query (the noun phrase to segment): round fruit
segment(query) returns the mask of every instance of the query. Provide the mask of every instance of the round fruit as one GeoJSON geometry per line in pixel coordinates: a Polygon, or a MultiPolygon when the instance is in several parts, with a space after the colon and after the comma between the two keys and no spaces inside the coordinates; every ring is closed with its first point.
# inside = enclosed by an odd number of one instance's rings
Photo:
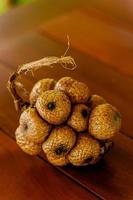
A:
{"type": "Polygon", "coordinates": [[[100,154],[100,147],[99,142],[89,136],[88,133],[84,133],[77,135],[77,142],[75,146],[71,151],[68,156],[68,158],[69,162],[76,166],[82,166],[90,164],[95,164],[100,154]]]}
{"type": "Polygon", "coordinates": [[[76,104],[78,105],[74,105],[73,108],[72,113],[69,119],[68,120],[67,124],[77,131],[78,131],[78,132],[87,130],[88,123],[89,113],[90,110],[89,109],[86,105],[82,104],[76,104]]]}
{"type": "Polygon", "coordinates": [[[67,126],[62,126],[54,128],[50,134],[50,135],[47,140],[43,143],[42,147],[44,152],[45,153],[47,158],[52,164],[62,166],[68,163],[68,158],[67,160],[66,156],[70,150],[71,150],[74,145],[76,140],[76,136],[73,130],[67,126]]]}
{"type": "Polygon", "coordinates": [[[60,79],[55,86],[55,90],[60,90],[65,92],[69,97],[72,103],[86,103],[88,101],[90,94],[90,92],[87,85],[81,82],[79,82],[75,80],[70,77],[64,77],[60,79]]]}
{"type": "Polygon", "coordinates": [[[37,112],[35,108],[33,108],[29,107],[29,108],[22,112],[21,116],[20,117],[20,125],[21,131],[25,136],[26,138],[32,142],[36,143],[40,143],[44,141],[47,136],[48,135],[51,128],[51,125],[50,125],[42,119],[40,117],[37,112]]]}
{"type": "Polygon", "coordinates": [[[73,78],[69,77],[61,77],[63,78],[59,79],[55,86],[55,90],[58,90],[65,91],[66,94],[67,92],[71,86],[74,81],[75,83],[75,80],[73,78]]]}
{"type": "Polygon", "coordinates": [[[97,106],[101,104],[105,104],[106,102],[106,100],[102,97],[98,95],[94,94],[93,96],[92,94],[89,100],[88,104],[92,109],[97,106]]]}
{"type": "Polygon", "coordinates": [[[54,88],[55,84],[56,83],[54,79],[48,78],[44,78],[46,79],[39,80],[34,86],[31,91],[30,96],[30,102],[31,104],[35,104],[38,97],[44,92],[48,90],[50,90],[54,88]]]}
{"type": "Polygon", "coordinates": [[[30,155],[36,155],[40,153],[42,149],[42,144],[37,143],[39,144],[30,141],[25,137],[25,133],[23,133],[22,127],[19,126],[16,131],[15,133],[16,139],[16,141],[20,148],[26,153],[30,155]]]}
{"type": "Polygon", "coordinates": [[[43,93],[43,94],[39,96],[36,103],[36,107],[39,113],[43,119],[44,119],[48,122],[52,124],[58,125],[62,123],[67,120],[68,117],[70,113],[71,109],[71,103],[68,97],[61,91],[50,90],[43,93]]]}
{"type": "Polygon", "coordinates": [[[115,134],[115,133],[119,132],[121,125],[121,116],[119,112],[116,108],[109,104],[101,104],[94,108],[94,110],[92,110],[89,121],[89,133],[95,137],[96,138],[102,140],[108,139],[112,138],[115,134]]]}

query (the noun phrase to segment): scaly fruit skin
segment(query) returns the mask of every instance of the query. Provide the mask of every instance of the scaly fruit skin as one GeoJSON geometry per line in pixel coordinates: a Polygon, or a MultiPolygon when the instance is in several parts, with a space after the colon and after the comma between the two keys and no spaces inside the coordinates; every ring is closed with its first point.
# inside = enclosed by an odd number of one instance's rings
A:
{"type": "Polygon", "coordinates": [[[90,111],[88,107],[86,105],[82,104],[77,104],[73,106],[72,113],[70,117],[67,122],[68,125],[72,127],[72,128],[78,132],[84,131],[87,130],[88,124],[89,113],[90,111]]]}
{"type": "Polygon", "coordinates": [[[19,147],[26,153],[30,155],[37,155],[41,152],[42,148],[42,144],[36,143],[30,141],[25,137],[25,133],[21,132],[23,131],[21,127],[18,127],[15,133],[16,139],[16,141],[19,147]]]}
{"type": "Polygon", "coordinates": [[[68,160],[66,156],[73,147],[75,143],[76,139],[76,136],[73,130],[67,126],[65,125],[66,126],[62,125],[64,126],[57,127],[53,129],[48,138],[43,144],[42,147],[44,152],[46,156],[49,161],[50,162],[54,165],[62,166],[67,164],[68,162],[68,160]]]}
{"type": "Polygon", "coordinates": [[[64,156],[60,157],[55,157],[55,155],[50,154],[46,154],[46,157],[47,159],[52,165],[57,166],[64,166],[68,164],[69,162],[67,158],[67,157],[64,156]]]}
{"type": "Polygon", "coordinates": [[[65,91],[67,95],[67,89],[71,87],[72,83],[76,81],[72,78],[70,77],[62,77],[61,80],[60,78],[56,84],[54,89],[57,90],[65,91]]]}
{"type": "Polygon", "coordinates": [[[87,103],[88,100],[90,95],[90,92],[87,85],[81,82],[75,80],[70,77],[64,77],[60,79],[55,86],[55,90],[60,90],[65,92],[69,97],[72,103],[87,103]]]}
{"type": "Polygon", "coordinates": [[[55,125],[58,125],[62,123],[67,120],[68,117],[71,111],[71,103],[69,99],[64,92],[60,91],[50,90],[43,93],[43,94],[39,96],[36,103],[36,107],[38,111],[42,118],[46,120],[48,122],[55,125]]]}
{"type": "Polygon", "coordinates": [[[43,142],[48,135],[51,128],[51,125],[47,123],[47,122],[42,119],[41,118],[38,114],[35,108],[33,108],[29,107],[29,108],[22,112],[19,122],[20,122],[20,126],[21,130],[27,139],[28,140],[31,142],[35,143],[39,143],[43,142]]]}
{"type": "Polygon", "coordinates": [[[110,139],[111,138],[118,132],[119,132],[121,125],[121,116],[119,112],[116,108],[109,104],[103,104],[99,105],[92,110],[89,121],[89,133],[94,137],[100,140],[110,139]]]}
{"type": "Polygon", "coordinates": [[[78,136],[76,145],[74,147],[67,156],[70,163],[76,166],[82,166],[90,164],[95,164],[100,154],[100,146],[97,140],[94,139],[89,136],[88,133],[80,133],[78,136]]]}
{"type": "Polygon", "coordinates": [[[46,79],[39,80],[34,86],[31,91],[30,96],[30,101],[31,105],[34,105],[35,104],[38,97],[44,92],[48,90],[52,90],[54,88],[56,81],[54,79],[48,78],[44,78],[46,79]]]}
{"type": "Polygon", "coordinates": [[[95,109],[93,108],[101,104],[105,104],[106,102],[106,100],[102,97],[98,95],[94,94],[95,95],[91,95],[88,103],[88,106],[92,108],[90,109],[95,109]]]}

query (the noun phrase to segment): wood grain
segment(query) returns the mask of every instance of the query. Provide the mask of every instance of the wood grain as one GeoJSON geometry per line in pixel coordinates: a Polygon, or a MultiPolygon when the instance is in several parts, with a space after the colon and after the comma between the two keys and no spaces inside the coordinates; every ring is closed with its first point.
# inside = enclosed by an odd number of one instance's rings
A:
{"type": "Polygon", "coordinates": [[[90,2],[90,6],[94,8],[95,9],[99,10],[103,13],[109,17],[110,17],[116,20],[120,23],[124,25],[124,26],[128,26],[132,27],[133,19],[133,11],[132,13],[133,5],[132,0],[104,0],[100,1],[96,0],[97,1],[92,1],[90,2]]]}
{"type": "Polygon", "coordinates": [[[65,43],[66,41],[64,37],[66,33],[69,35],[72,47],[77,49],[102,61],[102,62],[110,64],[115,69],[133,78],[133,72],[132,68],[133,62],[133,32],[122,28],[118,23],[113,22],[113,26],[109,20],[105,20],[99,18],[102,16],[98,13],[92,13],[83,9],[80,9],[58,17],[44,24],[44,27],[42,27],[42,32],[43,32],[55,39],[65,43]],[[78,21],[78,23],[74,22],[78,21]]]}
{"type": "Polygon", "coordinates": [[[37,29],[37,27],[46,21],[55,17],[56,16],[60,15],[65,12],[67,12],[81,6],[82,4],[86,5],[87,0],[82,1],[78,0],[70,0],[72,1],[64,0],[65,1],[59,0],[55,2],[55,0],[36,0],[31,3],[31,4],[20,6],[11,10],[7,13],[6,14],[1,16],[0,19],[0,29],[0,40],[1,46],[5,45],[5,43],[8,44],[8,41],[11,40],[13,41],[15,38],[26,33],[37,29]]]}
{"type": "Polygon", "coordinates": [[[62,174],[55,168],[43,161],[36,157],[31,157],[23,153],[18,147],[13,140],[12,140],[2,132],[0,130],[0,164],[1,162],[0,171],[0,199],[5,200],[28,200],[29,197],[33,200],[43,199],[48,200],[54,199],[57,200],[62,200],[60,199],[69,200],[71,199],[76,200],[81,200],[81,196],[84,199],[94,200],[99,199],[72,181],[62,174]]]}

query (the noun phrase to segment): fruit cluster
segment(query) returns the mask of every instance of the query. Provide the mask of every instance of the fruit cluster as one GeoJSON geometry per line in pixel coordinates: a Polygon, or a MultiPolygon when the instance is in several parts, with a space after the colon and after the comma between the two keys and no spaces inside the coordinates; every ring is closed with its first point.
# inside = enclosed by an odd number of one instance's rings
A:
{"type": "Polygon", "coordinates": [[[34,86],[30,94],[30,106],[23,111],[20,117],[19,126],[17,129],[15,134],[17,143],[23,151],[31,155],[37,155],[43,150],[49,162],[55,165],[62,166],[70,163],[76,166],[81,166],[90,164],[94,164],[100,160],[100,159],[109,149],[112,144],[111,138],[119,131],[121,124],[121,116],[118,110],[107,102],[105,99],[98,95],[92,95],[87,85],[70,77],[64,77],[56,82],[55,80],[48,78],[38,81],[34,86]]]}

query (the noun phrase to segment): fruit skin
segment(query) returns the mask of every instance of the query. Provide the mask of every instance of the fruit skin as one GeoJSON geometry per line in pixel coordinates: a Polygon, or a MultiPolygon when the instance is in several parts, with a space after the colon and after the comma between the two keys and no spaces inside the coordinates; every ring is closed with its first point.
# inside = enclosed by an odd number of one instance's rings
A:
{"type": "Polygon", "coordinates": [[[65,91],[65,89],[67,94],[67,89],[71,87],[72,83],[76,81],[72,78],[70,77],[62,77],[61,80],[60,78],[56,84],[54,89],[57,90],[65,91]]]}
{"type": "Polygon", "coordinates": [[[70,117],[67,122],[68,125],[72,127],[72,128],[78,132],[87,130],[88,124],[89,113],[90,111],[88,107],[86,105],[82,104],[77,104],[73,106],[72,113],[70,117]]]}
{"type": "Polygon", "coordinates": [[[101,104],[105,104],[106,102],[106,100],[102,97],[98,95],[94,94],[92,96],[91,94],[88,104],[88,106],[92,108],[90,109],[92,109],[97,106],[101,104]]]}
{"type": "Polygon", "coordinates": [[[48,135],[51,128],[51,125],[47,123],[47,122],[42,119],[41,118],[38,114],[35,108],[33,108],[29,107],[29,108],[22,112],[19,122],[20,122],[20,126],[21,130],[27,139],[28,140],[31,142],[35,143],[39,143],[43,142],[48,135]]]}
{"type": "Polygon", "coordinates": [[[64,92],[60,91],[50,90],[43,93],[43,94],[39,96],[36,103],[36,107],[38,112],[41,116],[44,119],[48,122],[55,125],[58,125],[66,121],[71,111],[71,103],[69,99],[64,92]],[[52,105],[54,106],[49,106],[52,105]]]}
{"type": "Polygon", "coordinates": [[[90,92],[87,85],[81,82],[77,81],[76,80],[71,78],[72,77],[64,77],[62,78],[57,82],[55,86],[55,90],[60,90],[65,92],[69,97],[72,103],[87,103],[88,100],[90,95],[90,92]]]}
{"type": "Polygon", "coordinates": [[[111,138],[118,132],[119,132],[121,125],[121,116],[119,112],[116,108],[109,104],[103,104],[99,105],[92,110],[89,120],[89,127],[88,129],[90,134],[94,137],[100,140],[110,139],[111,138]]]}
{"type": "Polygon", "coordinates": [[[64,156],[65,157],[55,158],[56,157],[50,154],[47,154],[46,156],[48,161],[53,165],[56,166],[64,166],[68,164],[69,163],[68,159],[64,156]]]}
{"type": "Polygon", "coordinates": [[[75,143],[76,139],[76,135],[73,130],[69,127],[65,125],[62,126],[58,127],[57,127],[53,129],[49,136],[47,140],[43,143],[42,148],[46,156],[50,163],[52,163],[54,165],[62,166],[67,164],[68,162],[68,161],[67,157],[66,157],[69,152],[73,147],[75,143]]]}
{"type": "Polygon", "coordinates": [[[46,79],[42,79],[37,82],[32,89],[30,95],[30,104],[33,105],[35,104],[38,97],[45,91],[53,89],[55,85],[56,81],[54,79],[48,78],[44,78],[46,79]]]}
{"type": "Polygon", "coordinates": [[[30,141],[26,138],[24,133],[22,131],[21,127],[19,126],[16,131],[15,133],[16,139],[16,141],[19,147],[26,153],[30,155],[37,155],[41,152],[42,148],[42,144],[40,143],[35,143],[30,141]]]}
{"type": "Polygon", "coordinates": [[[77,142],[73,149],[70,152],[68,156],[67,156],[70,163],[76,166],[84,166],[90,164],[95,164],[98,158],[99,158],[100,152],[100,146],[97,140],[94,139],[89,136],[88,133],[80,133],[77,137],[77,142]]]}

